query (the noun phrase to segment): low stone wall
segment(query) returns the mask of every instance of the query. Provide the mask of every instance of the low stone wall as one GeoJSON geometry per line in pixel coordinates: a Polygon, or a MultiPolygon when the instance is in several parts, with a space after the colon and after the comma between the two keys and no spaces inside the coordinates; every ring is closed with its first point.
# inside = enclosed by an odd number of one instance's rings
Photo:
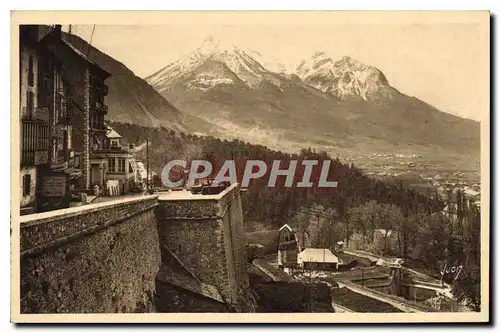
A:
{"type": "Polygon", "coordinates": [[[39,214],[22,216],[20,226],[21,268],[21,313],[102,313],[125,312],[154,312],[155,277],[160,265],[160,253],[156,220],[154,211],[157,204],[157,196],[143,196],[98,204],[94,204],[39,214]]]}
{"type": "Polygon", "coordinates": [[[257,312],[280,312],[284,313],[299,312],[324,312],[329,313],[334,312],[330,289],[325,283],[307,283],[295,281],[296,282],[274,282],[266,283],[255,286],[255,289],[258,296],[258,308],[257,312]]]}

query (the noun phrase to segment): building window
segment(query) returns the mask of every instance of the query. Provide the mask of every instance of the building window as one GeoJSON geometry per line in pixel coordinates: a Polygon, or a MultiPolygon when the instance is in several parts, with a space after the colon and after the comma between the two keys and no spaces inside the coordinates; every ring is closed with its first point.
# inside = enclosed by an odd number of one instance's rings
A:
{"type": "Polygon", "coordinates": [[[44,124],[39,124],[38,127],[38,136],[36,146],[37,144],[37,150],[40,151],[44,151],[48,150],[49,146],[49,134],[48,125],[44,124]]]}
{"type": "Polygon", "coordinates": [[[65,130],[63,132],[63,156],[65,161],[69,159],[69,137],[68,132],[69,131],[65,130]]]}
{"type": "Polygon", "coordinates": [[[31,195],[30,194],[31,190],[31,175],[29,174],[23,176],[23,196],[31,195]]]}
{"type": "Polygon", "coordinates": [[[35,86],[34,85],[34,60],[32,55],[29,55],[28,70],[28,85],[31,87],[35,86]]]}
{"type": "Polygon", "coordinates": [[[55,102],[54,119],[54,124],[58,124],[60,122],[61,116],[62,97],[58,94],[56,94],[55,98],[55,102]]]}
{"type": "Polygon", "coordinates": [[[59,101],[60,105],[60,113],[59,117],[64,120],[64,116],[66,112],[66,110],[65,106],[66,106],[64,97],[61,97],[59,101]]]}
{"type": "Polygon", "coordinates": [[[27,91],[27,117],[28,119],[32,119],[33,118],[34,110],[34,93],[31,91],[27,91]]]}
{"type": "Polygon", "coordinates": [[[51,78],[53,74],[52,71],[51,65],[48,59],[43,59],[43,58],[39,61],[38,80],[37,86],[38,94],[38,106],[47,106],[51,105],[51,101],[53,97],[52,91],[53,87],[51,87],[51,78]]]}
{"type": "Polygon", "coordinates": [[[115,170],[115,158],[109,158],[108,161],[108,168],[109,172],[115,172],[116,168],[115,170]]]}
{"type": "Polygon", "coordinates": [[[58,163],[60,162],[58,158],[59,144],[59,138],[53,138],[52,141],[52,159],[53,163],[58,163]]]}
{"type": "Polygon", "coordinates": [[[120,158],[119,160],[118,158],[118,172],[123,173],[125,173],[125,159],[120,158]]]}

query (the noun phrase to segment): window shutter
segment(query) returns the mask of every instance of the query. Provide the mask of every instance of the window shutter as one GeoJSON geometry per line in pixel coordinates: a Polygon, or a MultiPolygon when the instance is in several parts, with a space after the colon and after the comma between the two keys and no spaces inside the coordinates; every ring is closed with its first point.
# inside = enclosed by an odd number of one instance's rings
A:
{"type": "Polygon", "coordinates": [[[23,196],[25,196],[30,195],[31,185],[31,175],[29,174],[23,176],[23,196]]]}

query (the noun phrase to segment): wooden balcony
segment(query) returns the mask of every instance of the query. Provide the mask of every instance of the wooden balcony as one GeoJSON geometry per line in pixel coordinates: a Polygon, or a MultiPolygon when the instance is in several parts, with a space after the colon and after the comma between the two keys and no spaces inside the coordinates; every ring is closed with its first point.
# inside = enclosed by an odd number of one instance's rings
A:
{"type": "Polygon", "coordinates": [[[104,104],[100,104],[102,105],[95,105],[90,107],[90,110],[91,112],[102,113],[106,115],[108,112],[108,105],[104,104]]]}
{"type": "Polygon", "coordinates": [[[105,128],[104,124],[98,123],[90,123],[90,132],[98,134],[105,134],[107,131],[106,126],[105,128]]]}
{"type": "Polygon", "coordinates": [[[108,85],[101,80],[91,80],[91,91],[102,96],[106,96],[109,92],[109,88],[108,85]]]}
{"type": "Polygon", "coordinates": [[[63,169],[67,167],[68,167],[68,159],[64,156],[58,155],[55,159],[54,157],[50,163],[50,168],[53,169],[63,169]]]}
{"type": "Polygon", "coordinates": [[[37,120],[22,120],[21,125],[21,166],[33,166],[48,163],[49,137],[49,128],[48,124],[37,120]]]}

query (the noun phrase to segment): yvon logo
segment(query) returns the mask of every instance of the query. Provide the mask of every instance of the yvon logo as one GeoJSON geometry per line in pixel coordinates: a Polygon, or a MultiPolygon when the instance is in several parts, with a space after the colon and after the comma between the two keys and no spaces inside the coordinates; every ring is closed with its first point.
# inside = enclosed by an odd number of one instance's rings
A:
{"type": "Polygon", "coordinates": [[[440,271],[441,275],[441,280],[442,282],[445,277],[449,278],[453,278],[453,282],[457,280],[460,274],[463,269],[463,266],[461,265],[448,266],[448,264],[445,264],[444,268],[440,271]],[[454,275],[454,279],[453,277],[454,275]]]}

